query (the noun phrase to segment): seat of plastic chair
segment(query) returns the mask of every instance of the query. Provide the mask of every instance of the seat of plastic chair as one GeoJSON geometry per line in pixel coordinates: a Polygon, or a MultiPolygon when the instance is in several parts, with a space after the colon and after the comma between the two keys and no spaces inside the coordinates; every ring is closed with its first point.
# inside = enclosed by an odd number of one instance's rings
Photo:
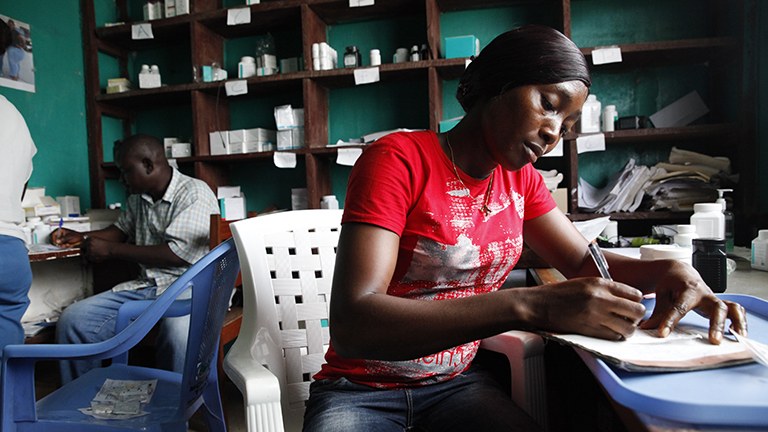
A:
{"type": "MultiPolygon", "coordinates": [[[[340,229],[342,210],[300,210],[266,215],[235,222],[231,226],[241,264],[243,283],[243,324],[239,335],[224,360],[224,371],[243,394],[248,432],[299,431],[303,425],[304,402],[308,399],[310,379],[321,367],[329,341],[328,318],[331,284],[340,229]]],[[[525,332],[508,332],[483,341],[481,347],[505,354],[512,368],[512,399],[542,424],[546,416],[536,411],[544,409],[543,400],[544,390],[537,385],[543,382],[543,341],[538,335],[525,332]]]]}
{"type": "Polygon", "coordinates": [[[210,430],[225,431],[216,371],[216,353],[218,337],[233,285],[239,270],[237,253],[232,240],[222,244],[193,265],[124,329],[108,340],[90,344],[46,345],[8,345],[3,352],[3,373],[0,394],[2,398],[2,411],[0,417],[3,431],[49,431],[174,430],[186,432],[188,419],[199,409],[204,409],[203,414],[210,430]],[[191,286],[192,289],[191,322],[183,374],[156,369],[115,363],[106,367],[94,369],[36,402],[34,380],[35,362],[41,360],[106,359],[120,355],[139,343],[171,306],[178,295],[191,286]],[[87,407],[107,378],[136,380],[158,379],[157,387],[150,402],[141,408],[150,414],[125,420],[100,420],[82,413],[78,409],[87,407]]]}

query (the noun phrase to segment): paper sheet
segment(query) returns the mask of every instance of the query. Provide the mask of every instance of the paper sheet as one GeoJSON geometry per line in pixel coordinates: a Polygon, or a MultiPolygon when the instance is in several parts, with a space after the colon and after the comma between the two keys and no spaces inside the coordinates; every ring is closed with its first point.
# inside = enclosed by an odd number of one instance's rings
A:
{"type": "Polygon", "coordinates": [[[720,345],[713,345],[708,342],[706,329],[693,326],[679,326],[666,338],[660,338],[655,335],[655,330],[638,330],[626,341],[612,341],[575,334],[548,334],[544,336],[576,346],[592,353],[612,364],[629,371],[663,371],[708,369],[730,365],[746,363],[753,361],[750,352],[737,342],[724,338],[720,345]]]}

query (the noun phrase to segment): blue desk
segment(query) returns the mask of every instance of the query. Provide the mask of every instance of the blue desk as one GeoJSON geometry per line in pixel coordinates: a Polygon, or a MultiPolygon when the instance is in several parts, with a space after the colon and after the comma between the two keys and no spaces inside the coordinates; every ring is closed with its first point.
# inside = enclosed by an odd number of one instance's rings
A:
{"type": "MultiPolygon", "coordinates": [[[[755,363],[733,367],[700,371],[672,373],[638,373],[628,372],[609,365],[586,352],[577,349],[579,355],[613,401],[633,411],[648,429],[657,431],[672,430],[768,430],[768,368],[755,363]]],[[[721,294],[721,298],[739,302],[748,310],[749,337],[768,344],[768,302],[759,298],[736,294],[721,294]]],[[[706,320],[692,312],[683,319],[682,323],[706,325],[706,320]]]]}

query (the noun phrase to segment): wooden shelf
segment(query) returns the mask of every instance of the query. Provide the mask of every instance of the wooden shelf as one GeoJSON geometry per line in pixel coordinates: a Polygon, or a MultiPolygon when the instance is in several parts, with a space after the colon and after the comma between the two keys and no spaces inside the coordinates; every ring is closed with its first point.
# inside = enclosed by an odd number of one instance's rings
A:
{"type": "Polygon", "coordinates": [[[306,3],[313,12],[324,22],[329,25],[338,24],[348,22],[356,22],[374,19],[386,19],[401,16],[412,16],[422,14],[426,12],[425,2],[421,1],[405,0],[396,0],[376,1],[373,5],[364,7],[349,7],[349,0],[307,0],[306,3]]]}
{"type": "MultiPolygon", "coordinates": [[[[686,141],[704,139],[712,139],[738,133],[738,129],[737,125],[730,123],[722,124],[698,125],[673,128],[662,128],[634,129],[622,130],[610,132],[604,132],[606,144],[625,143],[636,143],[670,141],[686,141]]],[[[563,138],[567,141],[575,140],[578,136],[578,133],[569,133],[563,138]]]]}
{"type": "Polygon", "coordinates": [[[622,54],[622,62],[599,65],[592,65],[592,52],[596,47],[580,48],[585,56],[593,69],[629,68],[655,66],[673,64],[693,64],[705,62],[718,58],[730,53],[739,54],[738,41],[732,37],[720,37],[718,38],[708,38],[660,41],[630,44],[618,44],[622,54]]]}
{"type": "Polygon", "coordinates": [[[693,212],[652,211],[637,211],[635,212],[620,212],[604,214],[605,213],[568,213],[567,216],[573,221],[584,221],[609,216],[613,220],[621,221],[638,220],[647,220],[651,221],[688,220],[693,212]]]}
{"type": "MultiPolygon", "coordinates": [[[[326,147],[337,126],[333,92],[342,88],[344,93],[355,91],[354,69],[312,70],[311,54],[313,42],[329,41],[334,25],[387,20],[397,25],[403,16],[423,27],[416,29],[434,54],[439,52],[445,32],[440,29],[445,13],[509,7],[533,13],[570,36],[572,27],[571,12],[587,3],[572,0],[385,0],[366,7],[349,7],[349,0],[264,0],[259,4],[221,8],[221,0],[190,0],[192,14],[151,21],[154,39],[132,40],[132,23],[95,28],[95,0],[81,0],[83,5],[83,29],[88,117],[92,205],[97,209],[106,205],[104,180],[119,178],[115,164],[104,162],[102,116],[112,116],[122,120],[125,134],[137,129],[134,121],[146,110],[167,109],[174,114],[189,114],[189,121],[181,127],[193,142],[193,157],[176,159],[179,164],[212,187],[228,183],[232,164],[251,164],[259,167],[268,166],[275,152],[209,156],[208,134],[215,130],[226,130],[243,123],[242,103],[234,102],[246,99],[260,108],[258,99],[300,101],[305,111],[305,137],[307,148],[290,151],[302,158],[311,208],[317,207],[323,195],[332,193],[331,172],[339,147],[326,147]],[[231,99],[225,95],[225,82],[174,82],[157,89],[138,89],[107,96],[100,87],[99,58],[104,53],[117,59],[121,74],[130,74],[126,70],[135,54],[159,48],[173,50],[181,60],[180,67],[224,62],[226,55],[241,42],[235,39],[257,37],[269,32],[294,33],[301,47],[293,47],[305,60],[305,69],[297,72],[245,79],[248,93],[231,99]],[[238,25],[227,25],[231,10],[246,8],[250,10],[250,22],[238,25]]],[[[726,69],[740,70],[741,41],[739,37],[724,36],[716,22],[723,9],[733,7],[727,0],[709,1],[701,37],[619,44],[623,59],[621,63],[592,66],[592,72],[634,71],[677,64],[706,68],[709,83],[700,92],[714,106],[725,97],[724,86],[746,87],[722,78],[726,69]]],[[[712,112],[708,118],[709,124],[672,128],[625,130],[604,133],[609,152],[623,150],[612,146],[629,144],[642,150],[643,146],[685,143],[686,147],[727,149],[726,155],[734,155],[744,132],[736,123],[725,123],[723,112],[712,112]]],[[[464,73],[467,58],[426,60],[378,66],[381,83],[406,82],[423,86],[427,100],[413,101],[428,108],[426,127],[436,130],[444,115],[445,91],[464,73]]],[[[575,207],[579,173],[579,155],[574,144],[578,134],[571,133],[566,136],[565,157],[552,161],[564,175],[571,208],[575,207]]],[[[691,215],[684,212],[637,212],[611,214],[612,218],[624,221],[680,221],[691,215]]],[[[128,17],[129,1],[116,1],[117,16],[128,17]]],[[[604,216],[576,212],[568,216],[576,221],[604,216]]],[[[583,47],[582,51],[591,64],[593,47],[583,47]]],[[[178,71],[168,79],[188,78],[178,71]]],[[[395,36],[391,44],[401,44],[395,36]]],[[[509,28],[523,23],[514,21],[509,28]]]]}

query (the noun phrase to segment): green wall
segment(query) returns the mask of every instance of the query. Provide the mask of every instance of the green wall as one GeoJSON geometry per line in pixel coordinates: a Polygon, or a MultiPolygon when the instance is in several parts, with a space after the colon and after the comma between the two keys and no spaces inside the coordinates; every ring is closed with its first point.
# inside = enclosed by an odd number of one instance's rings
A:
{"type": "Polygon", "coordinates": [[[80,9],[79,2],[71,0],[62,1],[48,0],[22,1],[0,0],[0,13],[30,25],[33,46],[36,92],[32,93],[0,86],[0,93],[13,103],[25,118],[38,151],[33,161],[34,168],[29,187],[46,187],[46,194],[51,196],[76,195],[80,197],[82,211],[90,207],[90,187],[88,167],[87,138],[84,85],[84,74],[80,9]]]}
{"type": "MultiPolygon", "coordinates": [[[[80,196],[83,209],[90,207],[82,41],[80,7],[77,1],[38,0],[26,2],[0,0],[0,13],[30,24],[34,44],[36,92],[30,93],[0,86],[0,93],[9,99],[25,117],[38,148],[30,187],[45,186],[50,196],[72,194],[80,196]]],[[[511,6],[497,9],[442,14],[441,21],[444,35],[455,35],[459,27],[469,26],[471,31],[479,35],[483,46],[489,41],[488,32],[498,33],[511,22],[554,22],[555,9],[543,8],[531,16],[531,8],[511,6]]],[[[371,22],[332,26],[328,36],[341,46],[353,40],[366,49],[375,45],[387,48],[417,39],[417,35],[388,33],[389,27],[375,20],[371,22]],[[361,28],[373,25],[381,31],[365,33],[361,28]]],[[[756,1],[758,12],[756,20],[758,38],[755,44],[758,83],[757,140],[762,143],[768,136],[768,88],[760,72],[768,68],[768,30],[764,24],[768,22],[768,2],[756,1]]],[[[333,109],[329,137],[333,140],[358,133],[361,127],[343,116],[361,101],[354,98],[351,103],[346,99],[348,90],[332,92],[333,109]]],[[[617,32],[621,26],[619,17],[611,17],[607,23],[578,19],[574,21],[592,23],[588,28],[574,27],[574,37],[578,43],[590,45],[599,43],[604,31],[617,32]]],[[[687,29],[657,16],[647,17],[633,14],[626,14],[649,22],[648,31],[671,37],[683,37],[692,35],[674,33],[690,31],[697,34],[703,29],[687,29]]],[[[624,95],[610,91],[625,81],[644,82],[640,77],[606,74],[595,82],[622,105],[624,95]]],[[[445,117],[460,115],[461,111],[454,99],[455,82],[448,82],[444,96],[445,117]]],[[[768,212],[768,176],[762,176],[759,182],[760,212],[768,212]]],[[[339,169],[334,174],[333,190],[343,199],[342,187],[349,170],[339,169]]],[[[583,0],[574,14],[606,4],[599,0],[583,0]]],[[[597,171],[595,164],[604,164],[585,156],[583,169],[588,176],[597,171]]],[[[758,166],[768,166],[768,146],[760,146],[758,166]]],[[[426,120],[411,113],[402,116],[416,121],[410,127],[418,127],[426,120]]],[[[114,1],[98,2],[99,10],[114,11],[114,1]]],[[[695,11],[694,0],[680,1],[680,8],[695,11]]],[[[116,198],[123,192],[117,184],[113,191],[116,198]]],[[[641,108],[627,104],[625,111],[641,108]]],[[[627,42],[632,42],[635,35],[626,35],[627,42]]],[[[404,16],[403,23],[415,18],[404,16]]],[[[398,25],[397,28],[419,27],[398,25]]],[[[369,94],[377,99],[381,94],[369,94]]],[[[674,76],[676,71],[665,73],[674,76]]],[[[401,96],[410,92],[402,90],[401,96]]],[[[668,16],[680,16],[672,12],[668,16]]],[[[663,101],[653,100],[656,105],[663,101]]]]}

